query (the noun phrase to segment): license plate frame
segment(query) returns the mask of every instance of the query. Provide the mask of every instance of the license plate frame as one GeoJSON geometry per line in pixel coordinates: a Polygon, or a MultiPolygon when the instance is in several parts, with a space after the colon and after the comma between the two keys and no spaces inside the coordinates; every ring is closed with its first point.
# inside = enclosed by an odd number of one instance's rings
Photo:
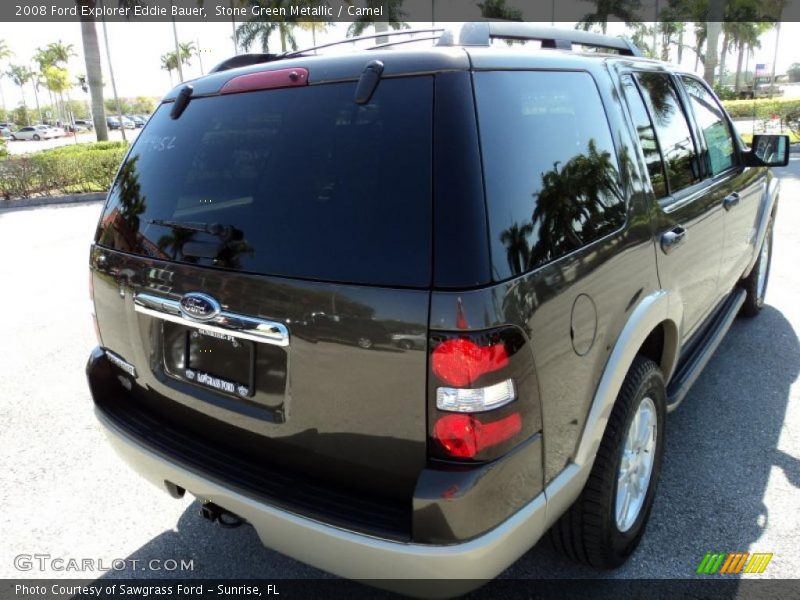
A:
{"type": "Polygon", "coordinates": [[[256,355],[255,345],[252,341],[238,339],[233,336],[219,333],[198,327],[184,327],[185,331],[183,366],[183,377],[190,382],[213,391],[246,399],[252,398],[255,392],[255,375],[256,355]],[[238,359],[246,363],[246,376],[240,376],[230,375],[229,373],[221,374],[215,366],[206,364],[199,359],[193,360],[193,356],[197,357],[203,349],[212,351],[216,348],[220,350],[233,351],[243,355],[238,359]]]}

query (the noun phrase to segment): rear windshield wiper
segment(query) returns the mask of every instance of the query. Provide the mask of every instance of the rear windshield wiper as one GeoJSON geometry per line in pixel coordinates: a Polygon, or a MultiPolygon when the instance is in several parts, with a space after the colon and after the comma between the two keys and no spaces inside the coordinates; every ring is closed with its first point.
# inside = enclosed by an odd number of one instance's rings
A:
{"type": "Polygon", "coordinates": [[[156,219],[150,219],[146,223],[178,229],[201,232],[209,234],[219,238],[225,242],[243,239],[243,232],[234,226],[215,223],[185,222],[156,219]]]}

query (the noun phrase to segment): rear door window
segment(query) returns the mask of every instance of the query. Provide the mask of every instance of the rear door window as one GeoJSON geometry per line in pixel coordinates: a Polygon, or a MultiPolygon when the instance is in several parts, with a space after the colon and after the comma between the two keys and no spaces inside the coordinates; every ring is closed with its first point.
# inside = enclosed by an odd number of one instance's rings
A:
{"type": "Polygon", "coordinates": [[[431,280],[432,111],[433,80],[431,76],[382,80],[368,105],[354,104],[355,82],[245,93],[193,99],[178,120],[169,118],[171,104],[161,105],[138,138],[111,191],[100,224],[97,242],[107,247],[162,259],[225,269],[338,282],[423,287],[431,280]]]}
{"type": "Polygon", "coordinates": [[[601,99],[593,78],[585,72],[528,71],[476,72],[475,83],[490,228],[492,259],[495,278],[500,280],[528,271],[577,249],[621,228],[626,220],[626,210],[615,149],[601,99]]]}
{"type": "Polygon", "coordinates": [[[699,181],[700,177],[696,150],[689,125],[670,75],[666,73],[646,73],[642,72],[637,74],[637,79],[641,86],[643,94],[656,129],[656,133],[666,169],[669,188],[669,192],[673,194],[699,181]]]}
{"type": "Polygon", "coordinates": [[[621,79],[628,107],[640,142],[654,194],[658,199],[668,195],[662,158],[653,126],[639,91],[631,75],[623,75],[621,79]]]}

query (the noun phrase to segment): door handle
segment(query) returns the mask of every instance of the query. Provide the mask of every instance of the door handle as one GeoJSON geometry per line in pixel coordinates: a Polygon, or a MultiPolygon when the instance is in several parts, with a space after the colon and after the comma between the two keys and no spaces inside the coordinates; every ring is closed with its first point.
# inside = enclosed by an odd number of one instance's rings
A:
{"type": "Polygon", "coordinates": [[[723,200],[723,207],[725,210],[729,210],[733,207],[739,204],[740,200],[740,196],[736,191],[727,196],[723,200]]]}
{"type": "Polygon", "coordinates": [[[686,238],[688,231],[683,227],[679,225],[661,235],[661,249],[665,254],[669,254],[673,249],[681,244],[686,238]]]}

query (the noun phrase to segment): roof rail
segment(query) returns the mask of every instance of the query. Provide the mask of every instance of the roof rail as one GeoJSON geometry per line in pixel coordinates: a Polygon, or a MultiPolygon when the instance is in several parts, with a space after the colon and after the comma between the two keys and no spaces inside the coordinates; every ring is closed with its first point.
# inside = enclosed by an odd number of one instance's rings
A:
{"type": "Polygon", "coordinates": [[[471,22],[463,25],[457,32],[447,31],[439,38],[438,46],[490,46],[492,39],[531,40],[541,41],[543,48],[571,50],[574,44],[618,51],[620,55],[643,56],[640,50],[630,40],[578,30],[563,29],[522,22],[471,22]]]}
{"type": "MultiPolygon", "coordinates": [[[[289,58],[301,55],[321,49],[346,44],[350,44],[365,40],[404,35],[411,35],[423,33],[442,33],[446,29],[442,27],[435,28],[409,29],[382,32],[377,34],[358,36],[324,44],[284,53],[278,56],[280,58],[289,58]]],[[[408,43],[421,40],[413,38],[404,42],[392,42],[378,45],[383,47],[393,45],[397,43],[408,43]]],[[[435,39],[430,36],[422,39],[435,39]]]]}
{"type": "Polygon", "coordinates": [[[412,35],[424,33],[434,33],[438,35],[399,41],[392,41],[374,46],[374,48],[382,48],[400,44],[419,41],[439,39],[439,35],[446,30],[442,27],[435,28],[409,29],[383,32],[381,33],[354,37],[301,49],[277,54],[261,54],[253,53],[236,55],[220,63],[210,70],[209,73],[219,72],[235,68],[296,57],[322,49],[345,44],[353,44],[360,41],[388,37],[404,35],[412,35]]]}
{"type": "Polygon", "coordinates": [[[543,48],[571,50],[574,44],[618,51],[620,55],[643,56],[641,52],[630,40],[578,30],[562,29],[521,22],[472,22],[464,24],[457,32],[440,27],[391,31],[354,37],[279,54],[243,54],[232,57],[215,66],[209,73],[219,72],[239,67],[302,56],[323,49],[346,44],[353,44],[360,41],[405,35],[434,34],[423,37],[414,37],[404,40],[394,40],[371,47],[366,50],[379,49],[401,44],[430,40],[438,40],[437,46],[490,46],[492,39],[533,40],[541,41],[543,48]]]}

